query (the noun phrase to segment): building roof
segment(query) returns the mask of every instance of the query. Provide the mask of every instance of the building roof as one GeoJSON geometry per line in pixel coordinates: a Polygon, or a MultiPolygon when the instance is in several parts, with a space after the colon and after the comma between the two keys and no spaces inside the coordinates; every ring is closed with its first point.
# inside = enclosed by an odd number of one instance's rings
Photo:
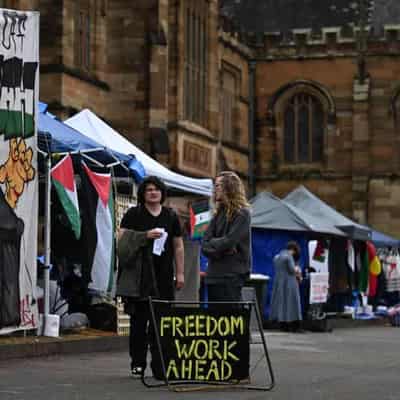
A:
{"type": "MultiPolygon", "coordinates": [[[[324,27],[350,27],[359,25],[360,14],[359,9],[360,0],[235,0],[221,0],[221,14],[233,20],[246,32],[280,32],[284,34],[294,29],[311,29],[318,32],[324,27]]],[[[400,24],[400,0],[368,0],[368,22],[373,28],[373,35],[381,36],[384,24],[400,24]]]]}

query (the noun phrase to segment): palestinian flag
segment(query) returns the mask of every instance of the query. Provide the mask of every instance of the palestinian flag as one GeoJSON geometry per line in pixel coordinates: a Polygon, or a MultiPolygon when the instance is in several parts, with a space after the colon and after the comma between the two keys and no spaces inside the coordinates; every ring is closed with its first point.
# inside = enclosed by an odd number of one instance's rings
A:
{"type": "Polygon", "coordinates": [[[83,209],[82,246],[84,255],[83,276],[85,280],[89,283],[89,288],[101,292],[109,293],[112,289],[114,273],[114,252],[115,248],[114,241],[115,220],[114,215],[114,203],[112,189],[112,180],[110,172],[100,173],[92,171],[83,161],[81,174],[82,184],[82,203],[83,209]]]}
{"type": "Polygon", "coordinates": [[[190,219],[191,237],[194,239],[202,238],[204,234],[212,217],[211,212],[208,201],[206,200],[204,201],[200,201],[192,204],[190,208],[190,219]]]}
{"type": "Polygon", "coordinates": [[[326,254],[326,248],[325,243],[319,240],[317,243],[313,256],[313,260],[320,262],[325,262],[326,254]]]}
{"type": "Polygon", "coordinates": [[[76,185],[74,175],[72,160],[70,155],[66,155],[63,159],[56,164],[51,170],[51,176],[53,185],[56,191],[70,223],[76,239],[79,239],[81,234],[81,223],[77,193],[76,185]]]}

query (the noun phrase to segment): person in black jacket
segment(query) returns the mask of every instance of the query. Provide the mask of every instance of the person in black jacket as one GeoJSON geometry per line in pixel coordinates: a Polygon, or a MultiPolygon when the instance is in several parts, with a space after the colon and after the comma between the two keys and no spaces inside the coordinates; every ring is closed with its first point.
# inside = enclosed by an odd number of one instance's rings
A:
{"type": "Polygon", "coordinates": [[[206,280],[208,291],[208,301],[241,301],[241,290],[250,272],[250,216],[249,205],[246,199],[244,187],[238,175],[233,172],[226,171],[221,173],[215,178],[214,193],[214,198],[216,206],[216,211],[203,238],[202,251],[208,258],[208,267],[206,280]]]}
{"type": "MultiPolygon", "coordinates": [[[[130,235],[132,239],[131,251],[137,248],[138,252],[130,256],[133,261],[119,260],[123,270],[119,274],[117,294],[123,296],[125,310],[130,316],[130,342],[131,372],[133,376],[142,376],[146,367],[147,348],[150,341],[151,351],[155,347],[153,331],[149,326],[150,312],[148,302],[149,296],[164,300],[173,300],[175,290],[184,287],[184,250],[180,223],[176,214],[173,210],[162,205],[166,197],[166,187],[160,179],[154,176],[149,176],[141,183],[138,189],[138,206],[130,208],[124,216],[121,222],[120,242],[128,255],[129,250],[122,240],[125,234],[130,235]],[[162,236],[162,232],[166,232],[167,236],[164,247],[160,252],[154,250],[154,241],[162,236]],[[174,260],[176,269],[174,283],[174,260]]],[[[155,368],[159,367],[153,358],[158,354],[152,351],[152,364],[153,374],[156,375],[155,368]]]]}

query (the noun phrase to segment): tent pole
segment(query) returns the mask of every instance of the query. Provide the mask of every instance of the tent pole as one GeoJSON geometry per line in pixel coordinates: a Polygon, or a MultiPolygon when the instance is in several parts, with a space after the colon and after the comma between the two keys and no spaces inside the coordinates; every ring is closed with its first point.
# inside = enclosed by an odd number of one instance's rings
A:
{"type": "Polygon", "coordinates": [[[51,262],[50,257],[51,249],[50,251],[51,241],[51,155],[49,152],[46,162],[46,186],[45,209],[45,256],[44,279],[44,310],[42,330],[42,335],[44,335],[45,328],[47,321],[50,309],[50,292],[49,288],[50,282],[50,274],[51,262]]]}

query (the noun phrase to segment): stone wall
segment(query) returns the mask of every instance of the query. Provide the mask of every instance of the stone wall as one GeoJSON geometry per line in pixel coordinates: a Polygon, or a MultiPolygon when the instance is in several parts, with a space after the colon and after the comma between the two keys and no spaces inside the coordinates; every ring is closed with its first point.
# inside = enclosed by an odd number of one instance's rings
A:
{"type": "Polygon", "coordinates": [[[185,89],[183,80],[184,20],[181,0],[120,0],[84,1],[91,6],[91,63],[89,71],[80,69],[76,62],[76,0],[18,0],[14,6],[21,9],[38,9],[41,13],[41,100],[50,103],[50,110],[65,117],[85,107],[90,108],[131,141],[174,170],[193,176],[213,176],[221,168],[234,169],[247,181],[249,149],[249,61],[256,61],[256,153],[257,191],[267,189],[282,197],[301,183],[338,210],[363,222],[367,222],[388,233],[400,235],[400,223],[397,209],[400,175],[399,129],[400,117],[399,91],[400,87],[400,25],[385,25],[379,34],[368,34],[368,49],[365,53],[366,77],[360,81],[357,54],[357,39],[360,31],[355,28],[324,27],[317,32],[307,29],[293,29],[282,34],[278,32],[235,32],[235,27],[220,16],[218,0],[204,0],[208,5],[208,21],[207,118],[202,125],[184,119],[183,102],[185,89]],[[283,130],[282,111],[288,92],[306,89],[322,100],[327,117],[322,162],[291,166],[284,163],[282,157],[283,130]],[[221,135],[221,116],[222,68],[223,64],[233,66],[241,77],[234,128],[238,136],[234,142],[223,141],[221,135]],[[154,140],[167,134],[167,153],[154,154],[154,140]]]}
{"type": "Polygon", "coordinates": [[[368,220],[370,225],[379,230],[385,233],[393,234],[399,237],[400,235],[400,210],[399,206],[400,202],[400,179],[381,178],[381,179],[376,178],[371,180],[369,183],[369,197],[368,220]]]}
{"type": "Polygon", "coordinates": [[[210,0],[208,4],[207,73],[207,82],[206,86],[207,96],[206,110],[207,116],[203,126],[184,119],[183,106],[185,88],[183,79],[184,73],[184,63],[183,56],[185,40],[184,31],[184,16],[180,2],[170,1],[169,13],[168,70],[168,132],[171,146],[170,165],[183,173],[196,176],[214,176],[218,170],[223,167],[233,169],[246,178],[248,171],[248,61],[250,50],[231,35],[224,35],[219,28],[218,0],[210,0]],[[240,71],[241,79],[241,89],[237,101],[238,114],[235,128],[240,132],[239,140],[235,143],[222,143],[221,138],[221,69],[223,61],[233,65],[240,71]]]}
{"type": "MultiPolygon", "coordinates": [[[[318,60],[314,59],[301,62],[294,60],[282,60],[257,62],[256,78],[257,117],[256,117],[258,148],[258,163],[259,179],[270,174],[280,173],[292,169],[290,165],[283,165],[282,154],[283,116],[282,114],[284,103],[278,101],[272,108],[271,103],[273,98],[281,89],[291,83],[295,89],[297,82],[307,91],[313,88],[309,84],[316,84],[327,91],[335,105],[335,121],[331,126],[327,126],[325,134],[325,153],[324,162],[320,165],[293,166],[297,170],[301,169],[345,174],[350,172],[352,167],[352,153],[353,81],[356,70],[353,60],[349,58],[343,58],[334,61],[327,59],[318,60]],[[272,125],[269,120],[272,116],[274,120],[272,125]]],[[[286,92],[290,93],[292,89],[288,87],[286,92]]]]}
{"type": "Polygon", "coordinates": [[[378,38],[370,38],[365,58],[366,76],[362,81],[359,77],[360,71],[357,56],[356,33],[344,35],[341,29],[323,30],[319,38],[310,30],[295,30],[291,41],[282,42],[282,37],[275,33],[260,35],[250,38],[256,46],[257,72],[256,76],[257,100],[257,172],[257,190],[269,189],[279,196],[284,195],[298,185],[303,184],[335,208],[362,223],[368,223],[389,234],[400,235],[400,223],[395,205],[400,174],[399,129],[397,116],[399,105],[396,101],[400,86],[399,74],[400,46],[399,26],[389,26],[384,29],[385,36],[378,38]],[[325,99],[328,118],[325,131],[323,163],[285,165],[282,156],[283,119],[282,112],[285,102],[285,92],[295,91],[295,86],[325,99]],[[333,112],[328,108],[333,104],[333,112]]]}

